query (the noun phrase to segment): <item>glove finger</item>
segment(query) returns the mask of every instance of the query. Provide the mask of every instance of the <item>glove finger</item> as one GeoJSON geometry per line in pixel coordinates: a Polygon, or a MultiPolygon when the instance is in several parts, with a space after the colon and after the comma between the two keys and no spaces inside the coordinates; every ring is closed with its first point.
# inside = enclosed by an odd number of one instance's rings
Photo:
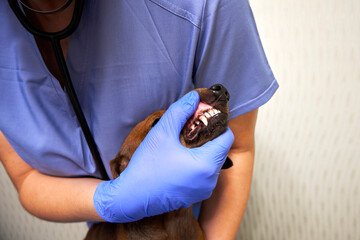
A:
{"type": "Polygon", "coordinates": [[[168,110],[164,114],[159,122],[165,129],[168,133],[178,137],[183,127],[187,121],[193,114],[196,110],[200,99],[199,94],[195,91],[191,91],[180,99],[171,105],[168,110]]]}
{"type": "Polygon", "coordinates": [[[216,165],[221,166],[222,166],[230,149],[232,145],[234,140],[234,136],[230,128],[226,128],[228,129],[222,134],[216,138],[208,142],[202,146],[198,148],[191,149],[193,152],[194,150],[197,155],[199,154],[208,156],[210,156],[205,158],[208,162],[210,158],[214,160],[216,165]]]}

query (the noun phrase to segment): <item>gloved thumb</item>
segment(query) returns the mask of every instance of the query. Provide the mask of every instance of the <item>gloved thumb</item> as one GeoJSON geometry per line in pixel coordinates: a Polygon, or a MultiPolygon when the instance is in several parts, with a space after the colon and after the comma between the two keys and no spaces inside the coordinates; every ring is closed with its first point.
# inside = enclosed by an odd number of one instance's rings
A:
{"type": "Polygon", "coordinates": [[[193,114],[196,110],[200,100],[199,94],[195,91],[191,91],[185,95],[180,99],[171,105],[161,118],[159,125],[162,125],[168,133],[178,137],[183,127],[187,121],[193,114]]]}
{"type": "Polygon", "coordinates": [[[192,149],[190,150],[192,151],[197,155],[204,155],[209,157],[202,158],[209,162],[211,159],[216,166],[219,171],[225,161],[229,151],[232,145],[234,140],[234,136],[230,128],[226,128],[228,129],[222,134],[216,138],[206,143],[200,147],[192,149]]]}

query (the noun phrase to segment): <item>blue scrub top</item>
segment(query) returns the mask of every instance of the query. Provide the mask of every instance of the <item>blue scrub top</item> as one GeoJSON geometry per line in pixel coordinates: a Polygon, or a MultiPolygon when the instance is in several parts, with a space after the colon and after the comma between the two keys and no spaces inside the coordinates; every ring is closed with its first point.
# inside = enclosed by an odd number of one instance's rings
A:
{"type": "MultiPolygon", "coordinates": [[[[126,136],[136,124],[153,112],[167,107],[191,89],[201,87],[209,87],[217,82],[223,84],[230,93],[230,117],[233,118],[257,108],[269,100],[278,87],[264,53],[249,4],[247,0],[106,0],[101,1],[87,0],[79,27],[71,37],[68,50],[67,63],[79,100],[96,142],[107,171],[110,177],[109,162],[119,150],[126,136]]],[[[0,1],[0,129],[20,157],[30,165],[43,173],[56,176],[100,176],[67,96],[57,81],[46,68],[32,35],[25,30],[14,16],[6,1],[0,1]]]]}

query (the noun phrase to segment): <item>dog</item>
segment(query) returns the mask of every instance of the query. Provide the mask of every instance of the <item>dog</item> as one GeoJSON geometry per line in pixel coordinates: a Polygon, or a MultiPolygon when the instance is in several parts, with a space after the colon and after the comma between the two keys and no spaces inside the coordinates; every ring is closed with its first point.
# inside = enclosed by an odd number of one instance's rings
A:
{"type": "MultiPolygon", "coordinates": [[[[147,240],[154,239],[161,240],[172,239],[201,240],[206,238],[197,220],[192,212],[192,207],[188,208],[183,208],[156,216],[148,217],[142,219],[134,222],[124,223],[113,223],[103,222],[95,224],[90,228],[84,240],[102,239],[103,240],[137,240],[142,239],[147,240]]],[[[195,89],[199,94],[200,98],[200,102],[195,112],[186,123],[179,136],[181,144],[186,147],[191,148],[198,147],[215,138],[226,131],[228,125],[229,113],[228,103],[230,96],[226,88],[220,84],[216,84],[209,88],[203,88],[195,89]]],[[[166,111],[162,110],[154,113],[149,116],[143,121],[137,124],[127,137],[124,142],[119,152],[114,159],[110,161],[110,165],[113,177],[116,178],[125,170],[133,154],[148,133],[166,111]]],[[[226,168],[232,166],[232,161],[228,158],[223,167],[226,168]]]]}

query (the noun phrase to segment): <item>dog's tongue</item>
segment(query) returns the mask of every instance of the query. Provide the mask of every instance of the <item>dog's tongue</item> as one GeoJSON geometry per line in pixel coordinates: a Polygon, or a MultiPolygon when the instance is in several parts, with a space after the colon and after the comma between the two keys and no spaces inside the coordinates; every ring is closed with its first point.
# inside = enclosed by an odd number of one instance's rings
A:
{"type": "Polygon", "coordinates": [[[195,121],[198,117],[200,115],[205,111],[211,108],[212,108],[212,106],[203,102],[199,102],[199,104],[195,112],[190,118],[188,121],[188,123],[191,123],[195,121]]]}

